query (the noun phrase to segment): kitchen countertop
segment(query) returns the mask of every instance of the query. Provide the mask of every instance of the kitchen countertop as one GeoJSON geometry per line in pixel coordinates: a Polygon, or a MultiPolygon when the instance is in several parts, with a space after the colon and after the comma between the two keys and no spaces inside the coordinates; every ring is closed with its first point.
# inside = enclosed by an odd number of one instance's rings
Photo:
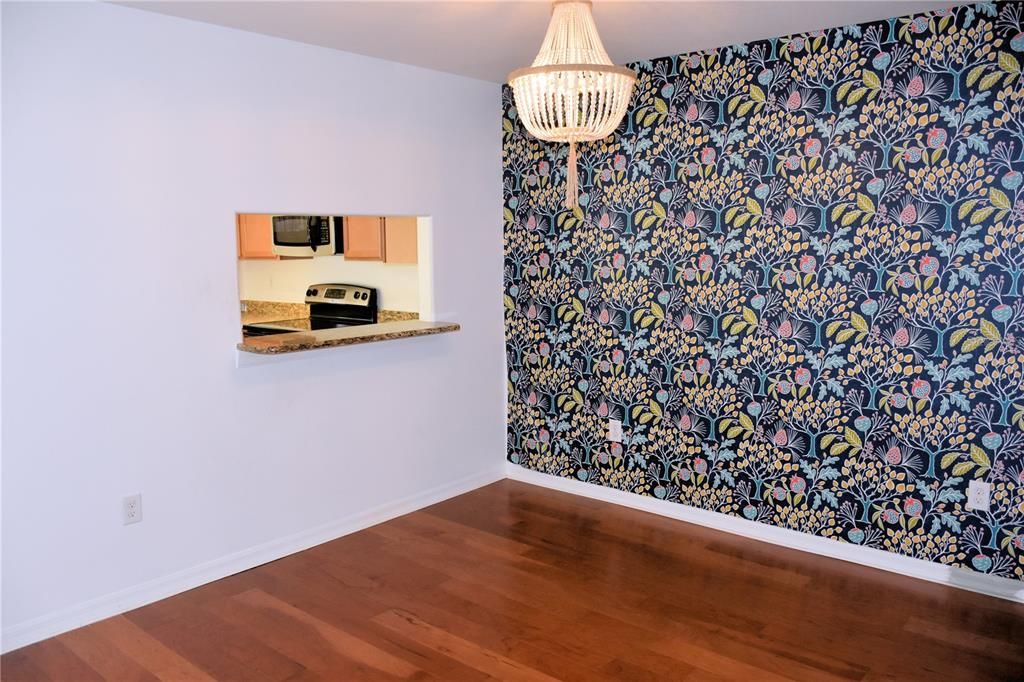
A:
{"type": "MultiPolygon", "coordinates": [[[[306,331],[245,338],[237,347],[241,351],[259,354],[278,354],[291,353],[331,347],[361,344],[397,339],[440,334],[458,331],[462,328],[458,323],[412,320],[404,320],[313,331],[306,331]]],[[[283,326],[288,326],[281,322],[274,322],[283,326]]]]}

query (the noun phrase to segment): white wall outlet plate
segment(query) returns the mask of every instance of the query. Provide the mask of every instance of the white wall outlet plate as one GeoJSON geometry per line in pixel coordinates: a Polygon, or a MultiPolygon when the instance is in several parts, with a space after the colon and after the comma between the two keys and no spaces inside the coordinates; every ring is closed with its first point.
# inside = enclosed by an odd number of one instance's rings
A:
{"type": "Polygon", "coordinates": [[[622,441],[622,424],[620,420],[613,419],[609,419],[607,426],[607,435],[608,441],[612,442],[621,443],[622,441]]]}
{"type": "Polygon", "coordinates": [[[142,521],[142,509],[141,494],[136,494],[123,498],[122,510],[123,524],[126,525],[137,523],[142,521]]]}
{"type": "Polygon", "coordinates": [[[971,480],[968,485],[966,509],[971,510],[988,511],[990,506],[991,484],[980,480],[971,480]]]}

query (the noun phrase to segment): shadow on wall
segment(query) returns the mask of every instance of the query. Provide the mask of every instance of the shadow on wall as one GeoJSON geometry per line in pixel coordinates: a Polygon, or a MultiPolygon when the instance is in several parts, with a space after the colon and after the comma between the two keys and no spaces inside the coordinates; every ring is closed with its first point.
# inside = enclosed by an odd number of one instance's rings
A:
{"type": "Polygon", "coordinates": [[[509,396],[508,458],[524,467],[989,574],[1024,579],[1024,304],[1020,281],[1024,266],[1024,79],[1024,18],[1019,4],[976,5],[641,62],[631,110],[612,138],[580,147],[580,211],[562,209],[566,147],[539,143],[520,126],[508,87],[503,93],[506,334],[509,396]],[[975,478],[992,486],[990,508],[967,510],[965,489],[975,478]],[[623,443],[605,442],[607,419],[623,420],[623,443]]]}

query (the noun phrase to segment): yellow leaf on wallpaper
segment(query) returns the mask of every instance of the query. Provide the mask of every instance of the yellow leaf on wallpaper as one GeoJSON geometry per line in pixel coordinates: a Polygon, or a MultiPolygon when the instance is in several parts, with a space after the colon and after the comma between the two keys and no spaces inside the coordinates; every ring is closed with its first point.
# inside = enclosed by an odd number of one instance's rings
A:
{"type": "Polygon", "coordinates": [[[986,64],[981,64],[971,69],[968,75],[966,83],[968,87],[972,86],[984,72],[988,65],[986,64]]]}
{"type": "Polygon", "coordinates": [[[989,193],[989,198],[993,205],[1002,210],[1009,210],[1012,206],[1010,201],[1006,194],[997,188],[991,187],[989,193]]]}
{"type": "Polygon", "coordinates": [[[755,199],[748,197],[746,203],[747,208],[748,212],[754,215],[758,216],[762,216],[762,208],[755,199]]]}
{"type": "Polygon", "coordinates": [[[866,195],[862,193],[858,193],[857,198],[857,206],[863,211],[867,213],[875,213],[875,206],[872,200],[866,195]]]}
{"type": "Polygon", "coordinates": [[[758,320],[756,315],[752,309],[745,307],[743,309],[743,319],[752,326],[757,324],[758,320]]]}
{"type": "Polygon", "coordinates": [[[988,340],[998,342],[1001,340],[1001,335],[998,329],[994,323],[986,319],[982,319],[981,322],[980,329],[983,336],[988,340]]]}
{"type": "Polygon", "coordinates": [[[840,343],[844,343],[852,337],[857,332],[852,329],[847,329],[839,332],[836,336],[836,341],[840,343]]]}
{"type": "Polygon", "coordinates": [[[652,209],[656,216],[660,218],[666,218],[667,216],[665,207],[661,203],[654,202],[652,205],[652,209]]]}
{"type": "Polygon", "coordinates": [[[668,105],[664,100],[660,99],[655,99],[654,106],[656,110],[660,113],[664,114],[668,113],[668,105]]]}
{"type": "Polygon", "coordinates": [[[961,351],[967,353],[972,352],[982,345],[986,340],[982,337],[973,337],[965,342],[961,348],[961,351]]]}
{"type": "Polygon", "coordinates": [[[978,224],[982,222],[992,214],[996,210],[992,207],[986,207],[975,212],[971,217],[971,224],[978,224]]]}
{"type": "Polygon", "coordinates": [[[970,456],[974,462],[981,466],[988,467],[991,465],[990,459],[985,451],[977,445],[972,444],[970,450],[970,456]]]}
{"type": "Polygon", "coordinates": [[[982,90],[987,90],[994,86],[1004,74],[1000,70],[987,75],[981,79],[979,86],[982,90]]]}
{"type": "Polygon", "coordinates": [[[766,100],[765,94],[761,88],[756,85],[751,84],[749,92],[750,96],[755,102],[764,103],[766,100]]]}
{"type": "Polygon", "coordinates": [[[952,471],[954,476],[961,476],[969,472],[975,465],[970,462],[961,462],[954,467],[952,471]]]}
{"type": "Polygon", "coordinates": [[[958,218],[962,220],[968,215],[976,204],[977,200],[972,199],[963,203],[960,208],[958,212],[958,218]]]}
{"type": "Polygon", "coordinates": [[[863,74],[863,81],[866,86],[872,89],[877,89],[881,87],[881,82],[878,76],[873,71],[866,70],[863,74]]]}
{"type": "Polygon", "coordinates": [[[1020,73],[1021,67],[1019,62],[1012,54],[1005,52],[1000,52],[998,60],[1000,68],[1009,73],[1013,74],[1020,73]]]}
{"type": "Polygon", "coordinates": [[[867,92],[867,88],[862,87],[857,89],[853,91],[848,100],[848,104],[854,104],[862,98],[867,92]]]}
{"type": "Polygon", "coordinates": [[[664,415],[661,407],[659,403],[658,403],[653,399],[649,401],[649,407],[651,411],[656,417],[660,418],[664,415]]]}
{"type": "Polygon", "coordinates": [[[969,329],[958,329],[951,335],[950,340],[950,344],[954,347],[958,345],[963,338],[969,333],[969,329]]]}
{"type": "Polygon", "coordinates": [[[869,327],[867,323],[863,317],[854,311],[851,315],[851,323],[854,329],[863,333],[869,331],[869,327]]]}

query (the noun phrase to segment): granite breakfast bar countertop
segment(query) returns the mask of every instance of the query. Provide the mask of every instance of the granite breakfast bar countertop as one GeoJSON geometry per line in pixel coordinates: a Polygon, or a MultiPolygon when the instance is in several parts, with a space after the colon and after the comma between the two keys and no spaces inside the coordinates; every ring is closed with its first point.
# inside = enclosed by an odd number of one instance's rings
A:
{"type": "Polygon", "coordinates": [[[414,320],[403,320],[312,331],[304,331],[263,336],[247,337],[237,345],[238,350],[254,354],[273,355],[291,353],[331,347],[361,344],[397,339],[440,334],[458,331],[462,328],[457,323],[414,320]]]}

